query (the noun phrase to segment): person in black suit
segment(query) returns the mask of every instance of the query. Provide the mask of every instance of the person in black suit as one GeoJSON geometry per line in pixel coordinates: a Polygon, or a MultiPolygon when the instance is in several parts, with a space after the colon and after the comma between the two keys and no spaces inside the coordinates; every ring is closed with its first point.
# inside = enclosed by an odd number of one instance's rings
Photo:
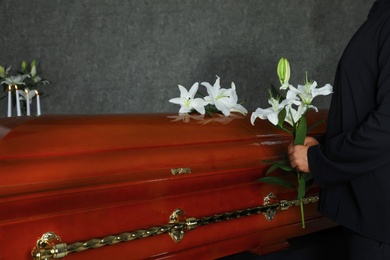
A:
{"type": "Polygon", "coordinates": [[[334,92],[330,106],[326,132],[321,140],[307,137],[304,145],[290,145],[288,150],[291,166],[301,171],[311,173],[314,180],[321,189],[318,209],[321,213],[345,227],[348,233],[350,260],[367,259],[371,260],[380,259],[390,259],[390,0],[377,0],[372,7],[366,20],[354,35],[345,50],[338,64],[334,85],[334,92]]]}

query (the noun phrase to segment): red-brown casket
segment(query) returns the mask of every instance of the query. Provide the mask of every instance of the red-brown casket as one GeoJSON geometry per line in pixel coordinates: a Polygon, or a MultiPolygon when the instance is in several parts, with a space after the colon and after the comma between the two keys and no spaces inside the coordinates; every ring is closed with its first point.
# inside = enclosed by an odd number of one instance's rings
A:
{"type": "MultiPolygon", "coordinates": [[[[291,140],[290,136],[278,130],[268,122],[259,120],[252,127],[248,116],[184,116],[161,114],[135,114],[131,115],[48,115],[37,117],[0,118],[0,259],[108,259],[170,259],[174,258],[193,259],[213,259],[243,251],[252,251],[262,254],[278,250],[287,246],[287,239],[331,227],[335,224],[316,213],[317,202],[305,204],[306,228],[301,228],[300,207],[290,207],[286,210],[279,210],[281,205],[263,201],[272,192],[277,196],[272,201],[293,200],[297,196],[294,190],[257,181],[270,166],[262,161],[282,159],[291,140]],[[267,220],[263,211],[264,205],[277,205],[275,217],[271,221],[267,220]]],[[[309,121],[313,122],[326,117],[326,111],[309,115],[309,121]]],[[[314,129],[312,134],[319,135],[324,131],[324,126],[314,129]]],[[[313,187],[306,196],[316,195],[319,191],[313,187]]]]}

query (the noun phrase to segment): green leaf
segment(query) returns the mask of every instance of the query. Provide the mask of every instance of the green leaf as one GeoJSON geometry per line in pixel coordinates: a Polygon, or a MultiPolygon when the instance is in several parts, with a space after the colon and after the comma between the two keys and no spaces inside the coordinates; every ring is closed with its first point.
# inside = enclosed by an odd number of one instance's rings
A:
{"type": "Polygon", "coordinates": [[[295,172],[295,169],[290,166],[290,164],[286,165],[278,165],[279,167],[280,168],[285,171],[290,172],[295,172]]]}
{"type": "Polygon", "coordinates": [[[263,177],[259,179],[258,180],[258,181],[266,183],[271,184],[282,186],[290,188],[295,189],[295,186],[290,182],[278,177],[263,177]]]}
{"type": "Polygon", "coordinates": [[[278,169],[279,167],[279,165],[275,164],[274,164],[267,170],[266,175],[267,175],[272,172],[278,169]]]}
{"type": "Polygon", "coordinates": [[[296,132],[294,143],[296,145],[303,145],[305,140],[307,128],[306,119],[303,115],[299,121],[296,132]]]}
{"type": "Polygon", "coordinates": [[[270,173],[271,172],[280,168],[281,169],[288,172],[294,172],[295,170],[295,169],[291,167],[289,161],[285,160],[277,161],[272,161],[264,160],[263,162],[270,164],[272,164],[272,166],[267,170],[266,174],[270,173]]]}
{"type": "Polygon", "coordinates": [[[320,120],[310,126],[308,127],[307,128],[307,133],[308,133],[313,129],[319,125],[327,121],[325,120],[320,120]]]}

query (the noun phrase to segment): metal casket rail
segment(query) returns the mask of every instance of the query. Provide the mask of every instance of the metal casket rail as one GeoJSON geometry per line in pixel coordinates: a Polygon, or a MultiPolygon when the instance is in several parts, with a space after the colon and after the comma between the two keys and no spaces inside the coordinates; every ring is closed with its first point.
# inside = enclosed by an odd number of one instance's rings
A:
{"type": "MultiPolygon", "coordinates": [[[[199,226],[206,225],[258,214],[264,214],[267,220],[271,221],[278,210],[286,210],[294,206],[299,206],[299,199],[289,200],[281,200],[273,203],[269,203],[274,196],[271,192],[264,200],[264,205],[235,211],[199,218],[186,218],[180,221],[180,216],[184,214],[183,210],[177,209],[171,214],[169,223],[161,226],[113,235],[98,239],[92,239],[85,242],[78,242],[68,245],[62,242],[60,237],[53,232],[47,232],[37,241],[36,245],[31,254],[34,260],[40,260],[59,259],[64,257],[71,253],[78,253],[90,249],[94,249],[109,245],[140,239],[167,233],[170,235],[173,241],[178,242],[184,237],[186,231],[192,230],[199,226]]],[[[319,196],[315,195],[303,198],[303,203],[305,204],[318,202],[319,196]]]]}

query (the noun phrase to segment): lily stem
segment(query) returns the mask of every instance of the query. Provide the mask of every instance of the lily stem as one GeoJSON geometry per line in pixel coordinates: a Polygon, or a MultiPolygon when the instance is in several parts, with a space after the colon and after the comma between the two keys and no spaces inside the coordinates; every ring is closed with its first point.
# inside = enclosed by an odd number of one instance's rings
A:
{"type": "Polygon", "coordinates": [[[304,213],[303,202],[302,198],[299,199],[300,203],[301,219],[302,224],[302,228],[305,228],[305,218],[304,213]]]}

